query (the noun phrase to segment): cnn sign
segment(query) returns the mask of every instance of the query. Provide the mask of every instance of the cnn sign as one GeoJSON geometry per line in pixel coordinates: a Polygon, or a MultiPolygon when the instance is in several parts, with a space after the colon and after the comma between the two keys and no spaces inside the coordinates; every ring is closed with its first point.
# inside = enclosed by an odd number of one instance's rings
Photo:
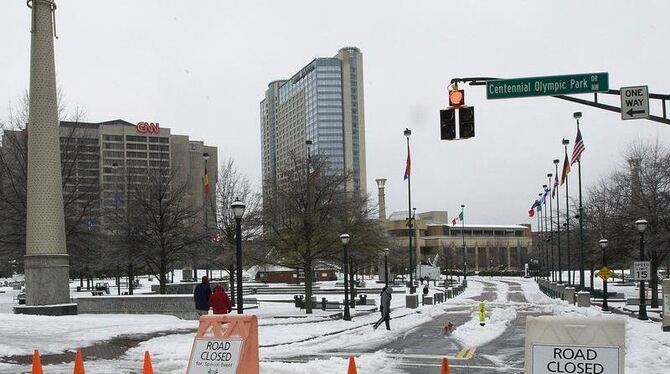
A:
{"type": "Polygon", "coordinates": [[[138,133],[147,134],[147,133],[154,134],[159,134],[160,130],[160,128],[159,123],[157,123],[139,122],[136,126],[136,130],[138,133]]]}

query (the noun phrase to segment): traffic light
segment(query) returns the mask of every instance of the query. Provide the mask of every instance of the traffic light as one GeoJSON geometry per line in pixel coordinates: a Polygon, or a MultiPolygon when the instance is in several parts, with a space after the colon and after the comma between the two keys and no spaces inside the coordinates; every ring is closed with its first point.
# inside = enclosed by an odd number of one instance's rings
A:
{"type": "Polygon", "coordinates": [[[474,137],[475,135],[474,107],[459,107],[459,135],[460,139],[464,139],[474,137]]]}
{"type": "Polygon", "coordinates": [[[455,108],[450,108],[448,109],[440,110],[440,125],[441,140],[453,140],[456,138],[455,117],[455,108]]]}
{"type": "Polygon", "coordinates": [[[464,90],[460,90],[456,88],[450,91],[449,92],[449,105],[452,107],[459,107],[465,104],[464,97],[464,90]]]}

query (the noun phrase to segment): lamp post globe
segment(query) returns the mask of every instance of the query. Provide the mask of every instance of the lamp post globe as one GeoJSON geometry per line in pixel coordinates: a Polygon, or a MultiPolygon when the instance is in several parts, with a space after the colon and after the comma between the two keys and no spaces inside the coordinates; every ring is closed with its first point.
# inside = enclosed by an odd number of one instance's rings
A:
{"type": "Polygon", "coordinates": [[[343,247],[343,261],[344,285],[344,309],[343,320],[350,321],[351,319],[350,313],[349,296],[348,271],[348,261],[347,246],[350,240],[350,235],[346,233],[342,233],[340,237],[343,247]]]}
{"type": "Polygon", "coordinates": [[[237,198],[230,206],[236,221],[236,267],[237,289],[237,314],[243,314],[243,298],[242,275],[242,243],[241,220],[244,214],[245,208],[245,204],[237,198]]]}

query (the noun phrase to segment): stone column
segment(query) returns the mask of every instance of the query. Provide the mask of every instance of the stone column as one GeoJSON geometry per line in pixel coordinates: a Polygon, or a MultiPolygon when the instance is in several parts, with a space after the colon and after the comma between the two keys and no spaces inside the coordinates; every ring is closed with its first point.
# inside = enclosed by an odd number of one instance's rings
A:
{"type": "Polygon", "coordinates": [[[386,218],[385,203],[385,189],[384,191],[386,179],[382,178],[378,179],[375,180],[378,186],[378,199],[379,219],[381,220],[385,220],[386,218]]]}
{"type": "Polygon", "coordinates": [[[475,270],[478,271],[479,271],[479,248],[477,242],[475,245],[475,270]]]}
{"type": "Polygon", "coordinates": [[[510,270],[511,266],[511,249],[509,245],[509,243],[506,249],[507,266],[506,269],[509,270],[510,270]]]}
{"type": "Polygon", "coordinates": [[[66,248],[63,205],[63,197],[59,137],[59,126],[53,40],[54,36],[53,12],[56,6],[53,0],[29,0],[28,4],[32,9],[29,109],[29,122],[27,126],[28,142],[26,244],[25,268],[26,284],[26,307],[70,303],[69,285],[69,262],[66,248]]]}

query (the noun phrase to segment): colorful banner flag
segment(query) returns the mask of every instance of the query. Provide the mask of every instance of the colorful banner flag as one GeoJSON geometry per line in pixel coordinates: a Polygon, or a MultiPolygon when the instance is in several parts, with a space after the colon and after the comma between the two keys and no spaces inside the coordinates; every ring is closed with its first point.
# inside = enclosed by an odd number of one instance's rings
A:
{"type": "Polygon", "coordinates": [[[206,197],[208,197],[210,193],[210,185],[208,177],[207,171],[206,169],[203,178],[204,189],[206,197]]]}
{"type": "Polygon", "coordinates": [[[570,165],[566,149],[565,154],[564,162],[562,170],[561,180],[560,184],[561,186],[566,182],[568,173],[571,171],[570,165]]]}
{"type": "Polygon", "coordinates": [[[555,196],[556,191],[558,188],[559,184],[558,179],[558,175],[555,175],[554,186],[553,184],[552,195],[552,200],[555,196]]]}
{"type": "Polygon", "coordinates": [[[404,176],[404,180],[407,180],[410,176],[411,163],[410,152],[409,143],[407,146],[407,152],[406,167],[404,176]]]}

